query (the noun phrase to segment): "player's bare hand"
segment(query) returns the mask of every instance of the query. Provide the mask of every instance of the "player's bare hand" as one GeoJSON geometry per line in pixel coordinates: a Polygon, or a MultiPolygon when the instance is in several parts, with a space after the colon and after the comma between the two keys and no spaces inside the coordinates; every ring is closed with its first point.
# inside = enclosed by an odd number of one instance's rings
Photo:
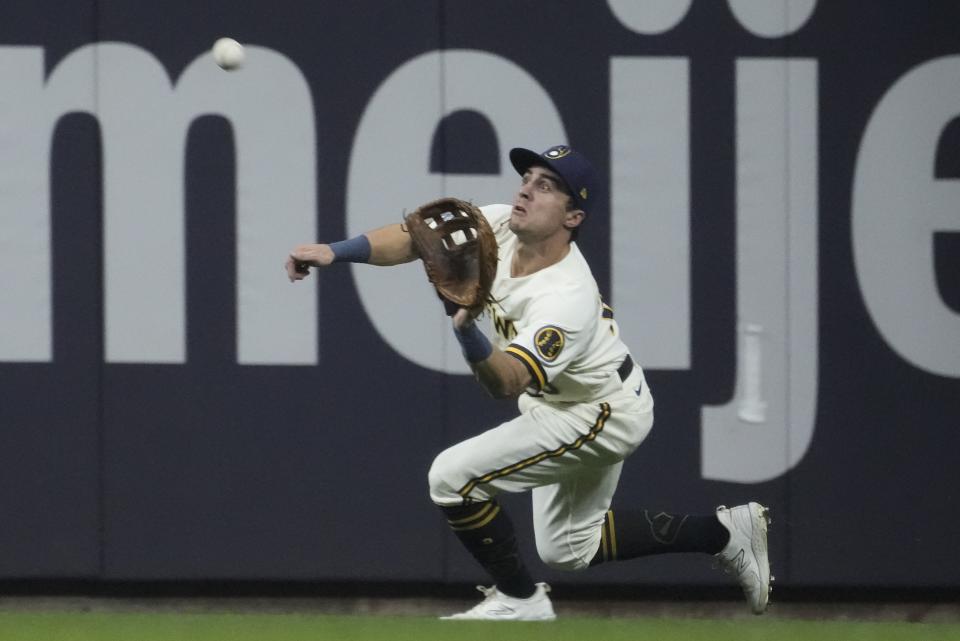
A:
{"type": "Polygon", "coordinates": [[[284,265],[290,282],[302,280],[308,276],[310,267],[324,267],[330,265],[334,260],[335,255],[328,244],[308,244],[295,247],[290,253],[284,265]]]}
{"type": "Polygon", "coordinates": [[[458,330],[462,330],[468,327],[474,323],[481,310],[479,308],[475,313],[466,308],[460,307],[452,317],[453,327],[458,330]]]}

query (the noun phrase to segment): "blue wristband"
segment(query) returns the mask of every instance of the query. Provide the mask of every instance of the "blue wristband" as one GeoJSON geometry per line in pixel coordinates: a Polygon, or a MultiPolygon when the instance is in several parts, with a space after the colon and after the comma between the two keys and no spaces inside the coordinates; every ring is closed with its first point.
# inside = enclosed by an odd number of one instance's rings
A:
{"type": "Polygon", "coordinates": [[[366,263],[370,260],[371,248],[369,240],[365,235],[362,234],[351,239],[334,242],[329,245],[334,254],[334,262],[345,262],[366,263]]]}
{"type": "Polygon", "coordinates": [[[471,324],[463,330],[454,329],[454,333],[461,346],[464,357],[470,363],[477,363],[485,360],[491,355],[493,350],[491,343],[475,324],[471,324]]]}

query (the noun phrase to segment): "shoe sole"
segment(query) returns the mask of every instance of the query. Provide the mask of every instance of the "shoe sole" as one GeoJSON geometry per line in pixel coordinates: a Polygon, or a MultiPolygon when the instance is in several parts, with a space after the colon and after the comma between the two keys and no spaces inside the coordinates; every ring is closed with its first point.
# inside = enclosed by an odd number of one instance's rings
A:
{"type": "Polygon", "coordinates": [[[525,622],[546,622],[556,620],[556,615],[539,617],[514,618],[474,617],[459,617],[454,615],[452,616],[444,616],[438,617],[438,620],[443,620],[447,621],[451,620],[466,621],[483,621],[506,622],[514,622],[518,621],[525,622]]]}
{"type": "MultiPolygon", "coordinates": [[[[751,546],[752,552],[757,560],[761,575],[765,570],[767,590],[759,609],[753,609],[754,614],[763,614],[766,610],[769,603],[769,596],[772,591],[771,584],[773,578],[770,574],[767,539],[768,526],[772,521],[768,508],[757,503],[749,503],[750,511],[753,522],[751,530],[751,546]],[[764,565],[759,564],[760,560],[766,561],[764,565]]],[[[765,577],[761,576],[761,581],[765,577]]]]}

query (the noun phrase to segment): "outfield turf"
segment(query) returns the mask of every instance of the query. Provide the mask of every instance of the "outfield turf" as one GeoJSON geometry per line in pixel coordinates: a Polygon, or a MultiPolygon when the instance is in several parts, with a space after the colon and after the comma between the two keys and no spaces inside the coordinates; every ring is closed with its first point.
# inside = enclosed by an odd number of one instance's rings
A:
{"type": "Polygon", "coordinates": [[[805,621],[764,618],[725,621],[719,620],[566,618],[551,623],[506,623],[450,622],[421,617],[352,616],[288,614],[206,614],[79,612],[0,612],[0,640],[5,641],[310,641],[531,641],[813,641],[923,641],[960,640],[960,625],[889,622],[805,621]]]}

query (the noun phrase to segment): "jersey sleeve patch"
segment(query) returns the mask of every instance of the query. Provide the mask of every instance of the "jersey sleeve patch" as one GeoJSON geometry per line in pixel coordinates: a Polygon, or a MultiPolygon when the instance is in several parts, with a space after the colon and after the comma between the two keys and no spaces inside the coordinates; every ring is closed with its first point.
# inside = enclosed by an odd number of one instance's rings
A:
{"type": "Polygon", "coordinates": [[[555,360],[562,350],[566,342],[566,338],[562,330],[554,326],[546,326],[537,330],[534,339],[534,345],[540,357],[547,362],[551,362],[555,360]]]}
{"type": "Polygon", "coordinates": [[[542,364],[529,350],[519,345],[512,343],[506,347],[505,352],[521,361],[530,373],[533,380],[536,384],[538,389],[543,389],[547,384],[547,376],[542,364]]]}

